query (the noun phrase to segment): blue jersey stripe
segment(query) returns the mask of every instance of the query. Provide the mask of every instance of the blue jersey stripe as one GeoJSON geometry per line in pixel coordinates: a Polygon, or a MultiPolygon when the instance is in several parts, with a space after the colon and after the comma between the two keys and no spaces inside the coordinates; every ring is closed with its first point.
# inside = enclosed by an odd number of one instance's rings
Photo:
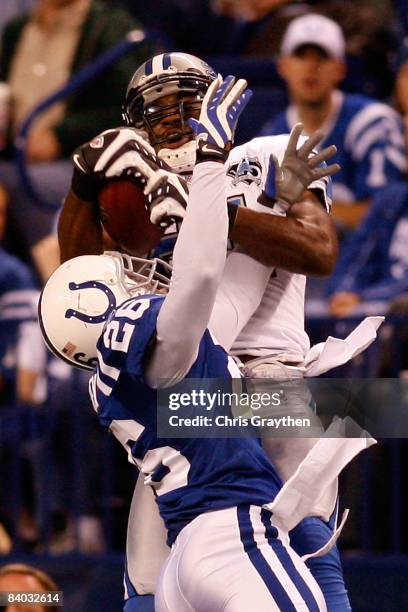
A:
{"type": "Polygon", "coordinates": [[[289,596],[264,557],[258,547],[254,537],[253,527],[250,518],[249,509],[250,505],[242,505],[237,508],[237,515],[239,526],[241,540],[245,551],[253,565],[265,584],[274,600],[278,604],[280,610],[285,610],[285,612],[296,612],[296,609],[289,596]]]}
{"type": "Polygon", "coordinates": [[[270,520],[271,514],[268,510],[262,509],[261,512],[261,520],[265,527],[265,532],[267,540],[286,571],[307,605],[310,612],[319,612],[319,607],[309,587],[296,568],[289,554],[280,540],[276,538],[276,529],[271,525],[270,520]]]}

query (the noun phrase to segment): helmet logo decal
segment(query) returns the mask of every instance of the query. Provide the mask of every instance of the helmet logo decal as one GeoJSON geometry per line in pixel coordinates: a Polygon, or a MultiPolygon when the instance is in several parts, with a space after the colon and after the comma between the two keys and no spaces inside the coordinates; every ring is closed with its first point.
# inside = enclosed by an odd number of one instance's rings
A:
{"type": "Polygon", "coordinates": [[[104,144],[104,138],[103,136],[99,136],[95,138],[90,142],[90,147],[96,149],[102,148],[104,144]]]}
{"type": "Polygon", "coordinates": [[[232,183],[234,187],[240,182],[250,185],[252,183],[259,185],[261,182],[261,178],[262,170],[261,165],[257,158],[244,157],[238,162],[233,163],[228,169],[227,176],[232,177],[233,179],[232,183]]]}
{"type": "Polygon", "coordinates": [[[82,312],[69,308],[65,313],[65,318],[69,318],[74,317],[86,323],[97,324],[104,322],[112,311],[112,309],[116,307],[116,299],[114,294],[104,283],[96,281],[88,281],[81,283],[69,282],[69,289],[72,291],[77,291],[83,289],[99,289],[107,296],[108,302],[108,306],[105,311],[101,314],[93,316],[90,316],[82,312]]]}
{"type": "Polygon", "coordinates": [[[74,355],[74,360],[79,364],[81,364],[89,369],[89,368],[93,369],[96,368],[97,362],[97,357],[91,357],[88,359],[86,359],[85,354],[81,352],[79,352],[74,355]]]}
{"type": "Polygon", "coordinates": [[[63,349],[62,348],[62,353],[70,357],[74,352],[77,348],[77,346],[72,343],[69,340],[65,345],[63,349]]]}

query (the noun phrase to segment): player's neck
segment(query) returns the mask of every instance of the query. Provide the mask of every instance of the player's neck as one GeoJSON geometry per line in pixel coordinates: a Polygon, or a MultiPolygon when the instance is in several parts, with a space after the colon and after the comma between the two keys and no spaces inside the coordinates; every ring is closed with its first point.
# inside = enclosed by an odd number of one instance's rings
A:
{"type": "Polygon", "coordinates": [[[308,102],[301,102],[296,105],[298,112],[300,122],[304,124],[304,131],[309,134],[323,127],[328,121],[332,113],[333,107],[332,96],[327,96],[329,97],[312,104],[308,102]]]}

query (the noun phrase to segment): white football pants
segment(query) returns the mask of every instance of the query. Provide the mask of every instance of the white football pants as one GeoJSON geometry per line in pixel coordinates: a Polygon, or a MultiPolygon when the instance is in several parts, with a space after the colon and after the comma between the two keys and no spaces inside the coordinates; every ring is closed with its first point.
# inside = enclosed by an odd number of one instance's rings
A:
{"type": "Polygon", "coordinates": [[[155,612],[262,612],[327,611],[326,605],[320,588],[305,564],[289,545],[287,535],[274,526],[272,514],[258,506],[246,505],[202,514],[182,529],[172,548],[170,555],[162,568],[157,587],[155,602],[155,612]]]}

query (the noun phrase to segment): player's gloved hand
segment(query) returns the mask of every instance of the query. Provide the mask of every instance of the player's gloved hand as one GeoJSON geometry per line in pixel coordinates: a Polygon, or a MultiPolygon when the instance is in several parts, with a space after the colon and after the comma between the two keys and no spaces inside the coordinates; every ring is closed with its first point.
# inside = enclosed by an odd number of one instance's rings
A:
{"type": "Polygon", "coordinates": [[[319,132],[314,132],[298,150],[297,146],[299,138],[303,130],[303,125],[299,122],[292,129],[286,150],[281,165],[273,154],[270,157],[268,172],[264,189],[258,201],[265,205],[272,205],[278,201],[291,205],[298,201],[313,181],[330,176],[340,170],[339,164],[333,164],[328,166],[325,162],[333,156],[337,150],[334,144],[317,153],[313,149],[325,136],[319,132]]]}
{"type": "Polygon", "coordinates": [[[136,129],[126,127],[106,131],[101,134],[75,151],[73,156],[74,174],[72,189],[83,201],[96,201],[102,179],[118,177],[128,177],[144,187],[144,192],[148,197],[149,207],[152,223],[165,227],[179,221],[184,217],[188,194],[187,182],[170,171],[165,163],[157,157],[153,148],[140,134],[136,129]]]}
{"type": "Polygon", "coordinates": [[[166,170],[160,169],[152,173],[143,192],[148,196],[150,207],[150,219],[152,223],[165,228],[175,223],[180,223],[185,215],[188,196],[188,185],[186,180],[176,174],[166,170]]]}
{"type": "Polygon", "coordinates": [[[180,222],[184,218],[188,195],[188,187],[186,181],[170,170],[168,166],[153,153],[137,141],[132,141],[129,150],[124,151],[104,172],[105,177],[126,176],[144,186],[143,190],[148,199],[151,222],[164,228],[176,222],[180,222]]]}
{"type": "Polygon", "coordinates": [[[234,76],[227,76],[224,81],[219,74],[208,88],[202,104],[200,115],[198,120],[192,118],[187,121],[196,134],[197,154],[197,163],[210,160],[224,162],[228,156],[229,151],[233,143],[235,131],[239,117],[252,96],[252,91],[246,89],[247,82],[241,78],[236,82],[234,76]]]}
{"type": "Polygon", "coordinates": [[[101,184],[101,180],[116,176],[134,176],[139,179],[142,184],[146,184],[149,177],[144,175],[145,163],[154,170],[164,167],[163,162],[157,157],[153,148],[141,135],[139,130],[128,127],[121,127],[104,131],[91,141],[77,148],[73,154],[72,159],[74,170],[71,188],[76,195],[82,200],[92,202],[96,201],[101,184]],[[135,170],[138,161],[140,168],[135,170]]]}

